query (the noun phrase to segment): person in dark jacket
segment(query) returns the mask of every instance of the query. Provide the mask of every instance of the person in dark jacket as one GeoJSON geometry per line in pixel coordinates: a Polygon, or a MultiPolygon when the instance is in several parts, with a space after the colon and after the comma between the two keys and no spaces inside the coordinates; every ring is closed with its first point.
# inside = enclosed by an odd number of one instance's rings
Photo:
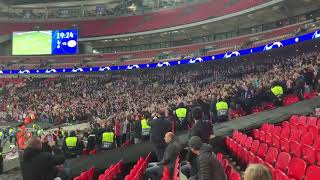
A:
{"type": "Polygon", "coordinates": [[[23,180],[52,180],[57,177],[58,171],[56,167],[58,165],[60,165],[64,163],[65,159],[63,155],[57,155],[53,156],[53,155],[47,152],[41,152],[42,146],[40,139],[36,138],[31,138],[26,149],[24,151],[22,163],[22,170],[23,180]]]}
{"type": "Polygon", "coordinates": [[[164,140],[163,138],[167,132],[170,132],[172,128],[171,123],[170,121],[166,119],[165,114],[166,111],[164,110],[160,110],[159,113],[159,118],[154,119],[150,121],[148,121],[148,125],[151,127],[150,132],[150,139],[155,149],[155,151],[158,161],[162,160],[163,158],[164,152],[167,145],[164,140]]]}
{"type": "Polygon", "coordinates": [[[304,93],[305,79],[303,75],[300,75],[296,73],[294,76],[296,78],[294,82],[295,86],[294,85],[294,90],[300,101],[304,100],[304,93]]]}
{"type": "Polygon", "coordinates": [[[173,175],[175,164],[176,159],[180,151],[180,146],[178,142],[174,139],[174,134],[171,132],[167,132],[164,138],[165,141],[168,145],[165,150],[163,158],[160,162],[157,162],[149,163],[148,167],[146,170],[146,175],[152,180],[156,180],[161,179],[161,176],[163,172],[165,165],[169,170],[171,175],[173,175]]]}
{"type": "Polygon", "coordinates": [[[141,130],[142,132],[141,120],[140,116],[135,116],[133,124],[132,136],[134,141],[134,144],[136,144],[140,142],[141,140],[141,130]]]}
{"type": "Polygon", "coordinates": [[[210,120],[204,120],[203,117],[203,112],[201,108],[199,107],[197,107],[193,109],[191,115],[194,121],[195,121],[195,125],[192,128],[190,132],[190,137],[195,136],[196,136],[200,137],[203,142],[208,143],[209,143],[209,141],[213,136],[213,126],[210,120]]]}
{"type": "Polygon", "coordinates": [[[198,171],[197,174],[189,178],[189,180],[227,180],[227,178],[223,168],[213,152],[211,146],[207,144],[202,142],[200,138],[196,136],[193,136],[189,141],[189,147],[192,151],[193,153],[198,155],[197,162],[197,166],[198,171]]]}

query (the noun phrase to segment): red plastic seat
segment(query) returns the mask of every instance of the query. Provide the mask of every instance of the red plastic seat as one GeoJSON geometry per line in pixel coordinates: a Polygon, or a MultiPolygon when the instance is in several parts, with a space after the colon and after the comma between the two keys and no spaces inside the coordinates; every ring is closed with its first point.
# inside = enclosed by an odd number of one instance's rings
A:
{"type": "Polygon", "coordinates": [[[302,132],[303,135],[305,133],[308,132],[308,129],[306,125],[302,124],[298,124],[298,129],[301,133],[302,132]]]}
{"type": "Polygon", "coordinates": [[[318,119],[317,126],[319,129],[320,127],[320,119],[318,119]]]}
{"type": "Polygon", "coordinates": [[[298,130],[292,130],[290,134],[289,140],[291,140],[299,142],[300,140],[300,139],[302,132],[301,132],[298,130]]]}
{"type": "Polygon", "coordinates": [[[302,180],[303,177],[305,173],[306,167],[306,162],[299,158],[292,158],[289,164],[288,173],[288,175],[290,178],[294,178],[298,180],[302,180]]]}
{"type": "Polygon", "coordinates": [[[238,140],[236,140],[238,137],[239,131],[238,130],[234,130],[233,132],[232,139],[236,141],[238,140]]]}
{"type": "Polygon", "coordinates": [[[276,148],[280,149],[280,138],[278,136],[274,135],[272,138],[272,146],[276,147],[276,148]]]}
{"type": "Polygon", "coordinates": [[[270,147],[267,152],[266,154],[265,161],[266,162],[272,165],[273,165],[277,158],[278,154],[278,149],[277,149],[274,147],[270,147]]]}
{"type": "Polygon", "coordinates": [[[283,151],[289,153],[290,151],[290,145],[289,140],[285,138],[281,138],[280,140],[280,144],[281,148],[280,146],[281,151],[283,151]]]}
{"type": "Polygon", "coordinates": [[[261,127],[260,126],[260,131],[268,132],[269,130],[269,126],[271,126],[267,123],[263,123],[261,127]]]}
{"type": "Polygon", "coordinates": [[[280,136],[281,138],[285,138],[288,139],[290,134],[290,129],[286,128],[282,128],[281,135],[280,136]]]}
{"type": "Polygon", "coordinates": [[[312,133],[315,140],[318,136],[319,132],[319,128],[316,126],[311,125],[309,126],[308,127],[308,131],[312,133]]]}
{"type": "Polygon", "coordinates": [[[316,150],[320,150],[320,137],[316,138],[318,139],[315,139],[313,146],[314,149],[316,150]]]}
{"type": "Polygon", "coordinates": [[[316,157],[317,165],[320,166],[320,151],[318,149],[316,152],[316,157]]]}
{"type": "MultiPolygon", "coordinates": [[[[282,127],[285,128],[291,129],[290,128],[290,123],[291,123],[293,122],[283,121],[282,123],[282,127]]],[[[280,135],[279,134],[279,136],[280,136],[280,135]]]]}
{"type": "Polygon", "coordinates": [[[306,123],[307,117],[305,116],[300,116],[298,119],[298,124],[306,125],[306,123]]]}
{"type": "Polygon", "coordinates": [[[281,152],[278,156],[275,166],[276,169],[280,169],[282,171],[286,172],[287,169],[290,161],[291,160],[291,156],[290,154],[285,152],[281,152]]]}
{"type": "Polygon", "coordinates": [[[319,179],[320,171],[320,167],[316,166],[310,166],[307,170],[306,174],[304,178],[304,180],[317,180],[319,179]]]}
{"type": "Polygon", "coordinates": [[[312,133],[311,132],[307,132],[302,134],[300,143],[303,144],[308,145],[312,145],[314,141],[314,138],[312,133]]]}
{"type": "Polygon", "coordinates": [[[217,155],[216,156],[219,161],[222,162],[223,158],[223,154],[221,153],[217,153],[217,155]]]}
{"type": "Polygon", "coordinates": [[[266,140],[266,133],[264,131],[260,131],[259,138],[259,139],[261,142],[265,142],[266,140]]]}
{"type": "Polygon", "coordinates": [[[230,172],[230,175],[228,179],[231,180],[241,180],[241,178],[240,174],[233,170],[230,172]]]}
{"type": "Polygon", "coordinates": [[[252,144],[251,150],[250,151],[255,154],[256,154],[259,148],[260,144],[261,143],[257,140],[254,140],[252,144]]]}
{"type": "Polygon", "coordinates": [[[264,158],[268,149],[268,145],[264,143],[261,143],[257,152],[257,156],[258,156],[262,158],[264,158]]]}
{"type": "Polygon", "coordinates": [[[265,136],[265,142],[270,146],[272,146],[272,135],[268,133],[266,133],[265,136]]]}
{"type": "Polygon", "coordinates": [[[312,126],[316,126],[318,121],[317,118],[318,117],[307,117],[307,119],[306,124],[312,126]]]}
{"type": "Polygon", "coordinates": [[[298,123],[299,116],[297,115],[292,115],[289,120],[289,122],[294,123],[298,123]]]}
{"type": "Polygon", "coordinates": [[[277,135],[276,136],[280,137],[282,128],[280,127],[282,126],[275,126],[273,133],[273,135],[277,135]]]}
{"type": "Polygon", "coordinates": [[[290,141],[290,151],[293,156],[299,158],[301,157],[301,144],[295,141],[290,141]]]}
{"type": "MultiPolygon", "coordinates": [[[[299,124],[293,123],[291,123],[290,126],[291,131],[294,130],[299,130],[299,124]]],[[[300,125],[303,126],[305,125],[300,125]]]]}
{"type": "Polygon", "coordinates": [[[303,159],[309,164],[313,165],[315,163],[316,159],[315,153],[315,149],[310,146],[306,145],[303,145],[302,148],[302,159],[303,159]]]}
{"type": "Polygon", "coordinates": [[[259,139],[260,131],[258,129],[254,129],[252,132],[252,136],[256,139],[259,139]]]}
{"type": "Polygon", "coordinates": [[[252,137],[248,137],[245,143],[244,147],[248,150],[250,150],[251,146],[252,146],[253,138],[252,137]]]}
{"type": "Polygon", "coordinates": [[[256,156],[255,159],[255,163],[260,164],[264,164],[264,160],[258,156],[256,156]]]}
{"type": "Polygon", "coordinates": [[[243,146],[244,146],[247,139],[248,138],[247,135],[243,134],[241,139],[240,140],[240,145],[243,146]]]}
{"type": "Polygon", "coordinates": [[[289,180],[289,177],[283,172],[277,169],[274,171],[274,177],[275,175],[274,180],[289,180]]]}
{"type": "Polygon", "coordinates": [[[248,155],[247,159],[248,159],[247,163],[250,164],[257,163],[255,161],[256,157],[255,156],[252,152],[248,152],[248,154],[246,155],[248,155]]]}

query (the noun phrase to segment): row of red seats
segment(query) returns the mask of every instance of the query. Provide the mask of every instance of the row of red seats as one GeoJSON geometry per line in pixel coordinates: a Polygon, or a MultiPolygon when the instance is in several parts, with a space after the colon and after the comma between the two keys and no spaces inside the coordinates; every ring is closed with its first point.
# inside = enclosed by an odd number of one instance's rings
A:
{"type": "Polygon", "coordinates": [[[99,177],[99,180],[113,180],[117,178],[117,177],[121,172],[123,165],[123,161],[119,161],[117,164],[113,165],[112,165],[107,169],[105,171],[103,175],[102,173],[99,177]]]}
{"type": "Polygon", "coordinates": [[[174,173],[172,177],[174,178],[171,178],[171,175],[169,170],[166,165],[164,168],[164,169],[161,180],[169,180],[173,179],[174,180],[179,180],[179,163],[180,159],[179,156],[176,158],[174,170],[173,174],[174,173]]]}
{"type": "Polygon", "coordinates": [[[236,171],[235,172],[234,168],[230,165],[228,160],[223,158],[223,154],[221,153],[217,153],[217,158],[220,162],[229,180],[241,180],[241,178],[240,174],[236,171]]]}
{"type": "Polygon", "coordinates": [[[305,125],[316,126],[320,128],[320,118],[309,116],[308,117],[304,116],[293,115],[289,120],[290,123],[295,124],[300,124],[305,125]]]}
{"type": "Polygon", "coordinates": [[[79,176],[75,177],[74,180],[93,180],[93,178],[95,174],[97,171],[97,169],[93,167],[91,168],[87,171],[82,172],[79,176]]]}
{"type": "Polygon", "coordinates": [[[255,163],[259,163],[264,164],[270,168],[274,176],[274,180],[289,180],[289,176],[292,179],[300,180],[304,177],[305,180],[316,180],[317,178],[316,174],[320,173],[320,168],[314,165],[310,165],[306,173],[307,163],[303,160],[297,157],[291,158],[290,154],[286,152],[280,152],[279,154],[279,149],[272,147],[268,147],[268,145],[262,142],[259,146],[260,141],[256,140],[251,144],[246,141],[243,143],[243,139],[252,139],[252,137],[248,137],[245,135],[237,131],[235,131],[233,135],[234,140],[228,137],[226,139],[226,144],[230,151],[238,157],[242,163],[246,164],[255,163]],[[287,172],[288,176],[284,173],[287,172]]]}
{"type": "Polygon", "coordinates": [[[103,36],[128,33],[139,32],[176,26],[205,20],[209,18],[221,16],[247,9],[263,3],[270,0],[239,0],[226,7],[226,0],[211,0],[209,1],[203,2],[196,4],[192,4],[175,9],[163,10],[162,11],[139,15],[123,17],[117,17],[106,19],[79,21],[57,22],[40,22],[22,23],[12,22],[0,23],[0,35],[7,34],[16,31],[31,31],[36,26],[46,30],[51,29],[65,29],[72,28],[75,24],[80,30],[80,37],[86,37],[103,36]],[[91,28],[93,27],[101,27],[99,28],[91,28]]]}
{"type": "Polygon", "coordinates": [[[151,153],[149,153],[145,159],[142,157],[141,157],[130,171],[129,176],[128,174],[125,178],[125,180],[140,180],[148,164],[151,159],[151,153]]]}

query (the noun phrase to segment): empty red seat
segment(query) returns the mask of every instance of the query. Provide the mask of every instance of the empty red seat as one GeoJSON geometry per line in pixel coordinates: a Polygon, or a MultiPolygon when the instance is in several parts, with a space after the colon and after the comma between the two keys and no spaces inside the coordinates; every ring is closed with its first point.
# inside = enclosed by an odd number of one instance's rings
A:
{"type": "Polygon", "coordinates": [[[280,169],[282,171],[286,172],[287,169],[290,161],[291,160],[291,156],[290,154],[285,152],[281,152],[278,156],[275,166],[275,168],[280,169]]]}
{"type": "Polygon", "coordinates": [[[311,125],[306,128],[308,128],[308,132],[310,132],[314,135],[313,136],[315,140],[318,136],[319,132],[319,128],[316,126],[311,125]]]}
{"type": "Polygon", "coordinates": [[[302,135],[301,131],[297,130],[292,130],[290,134],[289,140],[291,140],[299,142],[300,141],[301,133],[302,135]]]}
{"type": "Polygon", "coordinates": [[[257,163],[255,161],[256,157],[255,156],[252,152],[248,152],[247,161],[248,159],[247,163],[250,164],[257,163]]]}
{"type": "Polygon", "coordinates": [[[301,144],[295,141],[290,141],[290,151],[293,156],[300,158],[301,156],[301,144]]]}
{"type": "Polygon", "coordinates": [[[278,136],[274,135],[272,138],[272,146],[276,147],[276,148],[280,149],[280,138],[278,136]]]}
{"type": "Polygon", "coordinates": [[[257,140],[254,140],[252,144],[251,150],[250,151],[255,154],[256,154],[259,148],[260,144],[261,143],[257,140]]]}
{"type": "Polygon", "coordinates": [[[240,174],[233,170],[230,172],[230,175],[228,179],[231,180],[241,180],[241,178],[240,174]]]}
{"type": "Polygon", "coordinates": [[[245,143],[244,147],[248,150],[250,150],[253,140],[253,138],[252,137],[248,137],[245,143]]]}
{"type": "Polygon", "coordinates": [[[281,148],[280,146],[281,151],[288,152],[289,154],[290,150],[290,145],[289,140],[285,138],[281,138],[280,140],[280,144],[281,148]]]}
{"type": "Polygon", "coordinates": [[[234,130],[233,132],[232,139],[235,140],[238,138],[239,131],[238,130],[234,130]]]}
{"type": "Polygon", "coordinates": [[[268,145],[264,143],[261,143],[257,152],[257,156],[258,156],[262,158],[264,158],[268,149],[268,145]]]}
{"type": "Polygon", "coordinates": [[[286,128],[282,128],[281,135],[280,136],[281,138],[285,138],[288,139],[290,134],[290,129],[286,128]]]}
{"type": "Polygon", "coordinates": [[[309,131],[308,130],[308,129],[306,125],[302,124],[298,124],[298,130],[303,134],[309,131]]]}
{"type": "Polygon", "coordinates": [[[306,123],[307,117],[305,116],[300,116],[298,119],[298,124],[306,125],[306,123]]]}
{"type": "Polygon", "coordinates": [[[316,153],[316,157],[317,165],[319,165],[320,167],[320,151],[319,150],[315,150],[317,151],[314,153],[316,153]]]}
{"type": "Polygon", "coordinates": [[[304,159],[307,163],[311,164],[311,165],[315,163],[316,159],[315,153],[315,149],[310,146],[306,145],[303,145],[302,148],[302,159],[304,159]]]}
{"type": "Polygon", "coordinates": [[[258,129],[254,129],[252,132],[252,136],[256,139],[259,139],[260,131],[258,129]]]}
{"type": "Polygon", "coordinates": [[[289,120],[289,122],[294,123],[298,123],[299,116],[297,115],[292,115],[289,120]]]}
{"type": "Polygon", "coordinates": [[[266,123],[262,124],[262,125],[260,129],[260,131],[268,132],[269,130],[269,126],[271,126],[267,123],[266,123]]]}
{"type": "Polygon", "coordinates": [[[289,177],[283,172],[277,169],[274,171],[274,177],[275,175],[274,180],[289,180],[289,177]]]}
{"type": "MultiPolygon", "coordinates": [[[[290,123],[287,121],[283,121],[282,124],[283,129],[284,128],[288,128],[289,130],[290,126],[290,123]]],[[[291,121],[291,123],[292,123],[292,122],[291,121]]],[[[279,125],[279,127],[280,127],[280,126],[279,125]]],[[[279,136],[280,136],[280,135],[279,134],[279,136]]]]}
{"type": "Polygon", "coordinates": [[[270,146],[272,146],[272,135],[268,133],[266,133],[265,136],[265,142],[270,146]]]}
{"type": "Polygon", "coordinates": [[[219,161],[222,162],[223,158],[223,154],[221,153],[217,153],[217,155],[216,156],[219,161]]]}
{"type": "Polygon", "coordinates": [[[317,124],[317,120],[318,122],[317,117],[307,117],[306,125],[307,123],[307,125],[316,126],[317,124]]]}
{"type": "Polygon", "coordinates": [[[310,132],[305,132],[307,133],[303,133],[301,136],[300,144],[301,142],[301,144],[312,145],[314,141],[314,138],[312,133],[310,132]]]}
{"type": "Polygon", "coordinates": [[[255,163],[260,164],[264,164],[264,160],[258,156],[256,156],[255,159],[255,163]]]}
{"type": "Polygon", "coordinates": [[[260,131],[259,138],[259,139],[261,142],[265,142],[266,140],[266,136],[264,131],[260,131]]]}
{"type": "Polygon", "coordinates": [[[282,126],[275,126],[274,130],[272,134],[277,136],[280,137],[282,128],[280,127],[282,126]]]}
{"type": "MultiPolygon", "coordinates": [[[[294,123],[290,123],[290,127],[291,131],[294,130],[299,130],[299,126],[298,128],[299,124],[294,123]]],[[[303,126],[305,125],[300,125],[303,126]]]]}
{"type": "Polygon", "coordinates": [[[274,147],[270,147],[267,152],[266,154],[265,161],[266,162],[272,165],[273,165],[277,158],[278,154],[278,149],[277,149],[274,147]]]}
{"type": "Polygon", "coordinates": [[[306,167],[306,162],[303,160],[299,158],[292,158],[289,164],[288,172],[288,176],[291,178],[294,178],[298,180],[302,180],[303,177],[305,173],[306,167]]]}
{"type": "Polygon", "coordinates": [[[318,180],[320,175],[320,167],[316,166],[310,166],[307,170],[306,174],[304,178],[304,180],[318,180]]]}
{"type": "Polygon", "coordinates": [[[316,150],[320,150],[320,137],[316,138],[318,139],[315,139],[313,146],[314,149],[316,150]]]}
{"type": "Polygon", "coordinates": [[[241,139],[240,140],[240,145],[243,146],[244,146],[247,139],[247,135],[243,134],[241,139]]]}

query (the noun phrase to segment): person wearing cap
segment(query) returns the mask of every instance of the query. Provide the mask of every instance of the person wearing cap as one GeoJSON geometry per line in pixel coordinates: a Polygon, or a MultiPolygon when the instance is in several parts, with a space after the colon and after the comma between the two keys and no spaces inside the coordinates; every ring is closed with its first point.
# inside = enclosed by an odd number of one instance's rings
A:
{"type": "Polygon", "coordinates": [[[189,178],[189,180],[212,180],[210,179],[219,180],[227,180],[227,178],[223,168],[213,152],[212,147],[208,144],[202,142],[199,136],[194,136],[190,138],[188,145],[192,152],[198,156],[197,161],[197,173],[189,178]]]}

